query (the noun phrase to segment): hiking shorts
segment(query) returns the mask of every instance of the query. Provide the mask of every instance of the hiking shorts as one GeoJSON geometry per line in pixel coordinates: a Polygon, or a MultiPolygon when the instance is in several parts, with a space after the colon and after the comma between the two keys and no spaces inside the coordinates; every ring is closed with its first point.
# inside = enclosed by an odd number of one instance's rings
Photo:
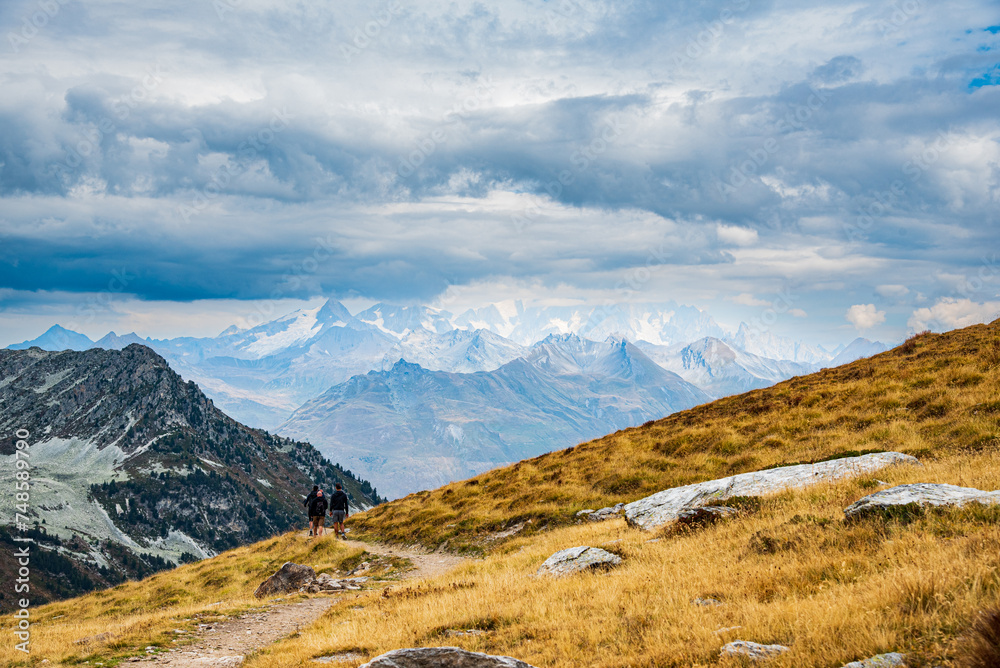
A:
{"type": "Polygon", "coordinates": [[[310,516],[310,521],[315,523],[316,522],[322,524],[324,520],[325,515],[320,515],[316,516],[310,516]]]}
{"type": "Polygon", "coordinates": [[[347,513],[343,510],[333,510],[329,512],[333,523],[341,523],[345,521],[347,513]]]}

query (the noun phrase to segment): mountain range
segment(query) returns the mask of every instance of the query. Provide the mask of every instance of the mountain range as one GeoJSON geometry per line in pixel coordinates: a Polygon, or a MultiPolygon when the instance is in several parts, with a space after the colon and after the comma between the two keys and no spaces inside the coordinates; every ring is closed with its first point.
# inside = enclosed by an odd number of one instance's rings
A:
{"type": "Polygon", "coordinates": [[[300,407],[277,431],[307,441],[372,481],[391,498],[429,488],[584,441],[604,433],[628,427],[709,401],[711,397],[679,376],[660,367],[635,346],[622,338],[601,343],[566,334],[550,335],[527,353],[495,370],[461,374],[432,370],[401,360],[388,370],[370,372],[338,385],[300,407]]]}
{"type": "Polygon", "coordinates": [[[318,307],[300,310],[250,328],[229,327],[216,337],[153,339],[111,332],[97,342],[55,325],[37,339],[10,346],[14,349],[119,349],[138,342],[160,353],[183,378],[194,381],[219,408],[244,424],[311,441],[329,457],[342,457],[390,496],[440,483],[619,428],[631,426],[704,401],[756,388],[886,350],[888,345],[861,339],[831,351],[742,325],[729,333],[703,310],[674,303],[526,307],[519,301],[502,302],[456,315],[432,307],[377,304],[353,315],[334,299],[318,307]],[[620,374],[619,364],[637,364],[634,376],[620,374]]]}
{"type": "Polygon", "coordinates": [[[246,427],[223,413],[191,381],[186,382],[158,355],[146,346],[131,344],[122,350],[91,349],[84,351],[0,350],[0,434],[28,433],[29,448],[18,456],[13,439],[0,440],[0,469],[5,479],[14,480],[15,471],[28,470],[31,496],[20,510],[22,527],[15,526],[14,493],[0,496],[0,553],[8,553],[0,562],[13,565],[11,535],[29,535],[45,556],[32,560],[32,585],[41,601],[136,577],[181,562],[204,557],[305,524],[301,500],[315,482],[327,490],[340,481],[353,499],[355,509],[369,508],[381,500],[371,485],[331,462],[310,445],[246,427]],[[18,468],[18,460],[29,462],[27,469],[18,468]]]}

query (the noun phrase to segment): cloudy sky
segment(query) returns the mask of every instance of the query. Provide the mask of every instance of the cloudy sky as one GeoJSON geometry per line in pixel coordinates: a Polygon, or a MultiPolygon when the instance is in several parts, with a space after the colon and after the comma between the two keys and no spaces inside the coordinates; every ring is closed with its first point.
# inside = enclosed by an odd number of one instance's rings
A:
{"type": "Polygon", "coordinates": [[[703,307],[729,327],[772,310],[775,332],[818,343],[846,342],[858,335],[897,341],[913,329],[949,329],[1000,315],[998,207],[1000,203],[1000,13],[994,1],[764,2],[733,0],[687,3],[556,0],[423,2],[296,0],[3,0],[0,17],[0,345],[34,337],[56,321],[96,338],[111,329],[155,336],[212,335],[262,309],[281,312],[331,296],[357,308],[376,301],[437,304],[454,311],[496,300],[677,301],[703,307]]]}

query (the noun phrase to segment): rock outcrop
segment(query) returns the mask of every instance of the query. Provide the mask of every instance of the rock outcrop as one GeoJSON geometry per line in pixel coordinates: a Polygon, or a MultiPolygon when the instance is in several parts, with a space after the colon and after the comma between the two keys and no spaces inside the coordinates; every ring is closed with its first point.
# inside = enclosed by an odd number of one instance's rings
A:
{"type": "Polygon", "coordinates": [[[509,656],[498,656],[472,652],[453,647],[437,647],[435,648],[415,648],[394,650],[380,656],[364,664],[360,668],[533,668],[531,665],[509,656]]]}
{"type": "Polygon", "coordinates": [[[897,486],[886,490],[882,490],[862,498],[845,509],[845,516],[849,520],[875,514],[890,512],[895,508],[911,505],[926,507],[962,506],[974,502],[985,505],[1000,504],[1000,491],[989,492],[976,489],[945,484],[917,483],[897,486]]]}
{"type": "Polygon", "coordinates": [[[317,578],[313,568],[291,562],[285,562],[282,567],[263,582],[254,592],[254,597],[261,598],[273,595],[298,591],[300,587],[306,586],[317,578]]]}
{"type": "Polygon", "coordinates": [[[621,557],[602,549],[588,546],[579,546],[559,551],[550,556],[538,569],[537,575],[561,576],[583,571],[610,567],[618,565],[622,562],[621,557]]]}
{"type": "Polygon", "coordinates": [[[603,521],[619,517],[624,507],[625,503],[619,503],[612,507],[607,507],[597,510],[582,510],[576,513],[577,517],[595,522],[603,521]]]}
{"type": "Polygon", "coordinates": [[[785,652],[789,651],[789,648],[784,646],[775,644],[769,645],[764,645],[748,641],[736,640],[723,646],[720,651],[720,658],[729,657],[741,657],[756,661],[762,661],[771,659],[785,652]]]}
{"type": "Polygon", "coordinates": [[[874,656],[864,660],[851,662],[841,668],[901,668],[905,667],[905,655],[893,652],[874,656]]]}
{"type": "Polygon", "coordinates": [[[668,489],[624,506],[625,517],[630,525],[651,531],[677,520],[681,512],[688,509],[716,504],[729,498],[739,496],[758,496],[775,493],[792,488],[799,488],[822,482],[829,482],[853,476],[870,473],[895,464],[920,464],[914,457],[896,452],[885,452],[845,458],[811,464],[789,466],[741,474],[725,478],[668,489]]]}

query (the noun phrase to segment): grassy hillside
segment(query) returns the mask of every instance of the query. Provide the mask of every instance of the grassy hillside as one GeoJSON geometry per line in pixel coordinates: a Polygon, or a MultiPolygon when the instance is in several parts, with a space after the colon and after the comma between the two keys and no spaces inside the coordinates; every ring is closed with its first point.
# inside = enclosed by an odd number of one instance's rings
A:
{"type": "Polygon", "coordinates": [[[355,526],[372,538],[437,546],[448,540],[448,549],[480,551],[491,544],[490,536],[525,521],[524,532],[570,524],[579,509],[594,509],[634,500],[666,488],[784,464],[815,461],[841,455],[892,450],[911,454],[923,460],[994,450],[1000,445],[1000,321],[943,334],[922,334],[891,351],[840,367],[793,379],[765,389],[723,399],[634,428],[429,491],[413,494],[357,517],[355,526]]]}
{"type": "MultiPolygon", "coordinates": [[[[486,554],[451,573],[414,583],[396,584],[342,597],[319,622],[247,659],[247,668],[314,667],[313,658],[348,652],[368,658],[398,647],[445,645],[514,656],[541,668],[645,666],[736,666],[740,663],[718,659],[719,647],[733,639],[789,645],[791,652],[767,664],[779,668],[838,668],[847,662],[890,651],[906,652],[910,668],[971,666],[968,653],[981,612],[1000,607],[1000,509],[976,507],[844,522],[843,508],[886,483],[934,482],[1000,490],[1000,321],[943,335],[923,335],[884,355],[687,411],[664,420],[379,507],[351,519],[371,536],[454,546],[486,554]],[[574,511],[631,500],[665,487],[781,464],[812,461],[853,452],[892,449],[915,454],[925,465],[890,468],[868,476],[778,494],[746,506],[737,519],[704,528],[651,534],[627,527],[623,520],[575,524],[574,511]],[[610,571],[555,580],[533,576],[541,562],[555,551],[578,545],[600,546],[624,556],[624,565],[610,571]],[[502,538],[495,533],[530,519],[520,532],[502,538]],[[716,606],[693,605],[692,600],[710,597],[722,602],[716,606]],[[474,629],[483,633],[457,636],[448,631],[474,629]]],[[[150,644],[177,647],[172,631],[256,605],[250,596],[257,583],[287,559],[327,572],[345,571],[364,557],[332,539],[309,543],[300,535],[286,535],[114,589],[34,609],[34,652],[28,661],[8,644],[0,646],[0,665],[96,665],[110,666],[150,644]]],[[[0,634],[9,635],[12,619],[0,620],[0,634]]],[[[357,658],[332,665],[356,667],[366,659],[357,658]]]]}

